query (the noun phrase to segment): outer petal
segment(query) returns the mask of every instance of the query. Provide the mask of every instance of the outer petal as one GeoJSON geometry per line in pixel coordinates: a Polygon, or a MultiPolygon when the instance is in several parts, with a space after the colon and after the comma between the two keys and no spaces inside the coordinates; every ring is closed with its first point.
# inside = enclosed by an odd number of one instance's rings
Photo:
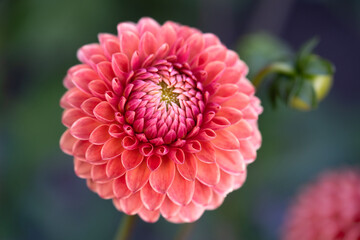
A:
{"type": "Polygon", "coordinates": [[[126,172],[126,183],[128,187],[131,191],[135,192],[142,188],[147,182],[149,178],[150,172],[150,171],[147,166],[146,161],[142,161],[142,163],[137,167],[131,170],[126,172]]]}
{"type": "Polygon", "coordinates": [[[142,201],[146,209],[153,211],[159,209],[164,200],[166,195],[155,192],[149,183],[147,183],[141,190],[140,195],[142,201]]]}
{"type": "Polygon", "coordinates": [[[237,175],[241,173],[245,170],[246,166],[243,158],[239,150],[233,151],[226,151],[218,149],[216,149],[216,161],[220,168],[224,171],[230,174],[235,174],[237,175]]]}
{"type": "Polygon", "coordinates": [[[194,192],[195,185],[194,181],[190,181],[186,180],[179,174],[177,170],[176,169],[174,180],[171,186],[168,190],[167,195],[173,202],[179,205],[184,206],[190,203],[192,199],[194,192]]]}
{"type": "Polygon", "coordinates": [[[120,204],[121,208],[125,213],[129,215],[133,215],[139,212],[139,211],[142,207],[142,202],[140,197],[140,193],[139,191],[131,195],[127,198],[123,198],[120,200],[120,204]]]}
{"type": "Polygon", "coordinates": [[[216,163],[212,163],[210,164],[199,161],[198,164],[198,170],[197,179],[204,184],[208,186],[213,186],[217,184],[219,182],[220,178],[220,172],[219,168],[216,163]]]}
{"type": "Polygon", "coordinates": [[[159,193],[165,194],[172,183],[174,179],[175,173],[175,167],[174,162],[167,158],[163,158],[161,165],[154,171],[150,174],[150,176],[149,180],[150,184],[155,191],[159,193]]]}

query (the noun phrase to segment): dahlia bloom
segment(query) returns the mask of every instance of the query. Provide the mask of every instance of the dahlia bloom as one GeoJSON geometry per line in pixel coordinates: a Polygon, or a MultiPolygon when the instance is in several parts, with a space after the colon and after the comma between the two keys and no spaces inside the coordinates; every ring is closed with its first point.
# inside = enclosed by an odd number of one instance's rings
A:
{"type": "Polygon", "coordinates": [[[360,173],[353,170],[344,170],[335,172],[328,172],[324,174],[313,184],[308,186],[302,190],[291,208],[287,217],[284,232],[283,240],[356,240],[360,239],[360,173]]]}
{"type": "Polygon", "coordinates": [[[195,221],[208,209],[215,209],[221,204],[228,193],[241,187],[246,177],[246,166],[256,158],[256,150],[260,147],[261,137],[257,125],[258,116],[262,110],[259,99],[254,96],[255,88],[245,77],[248,69],[235,52],[227,49],[215,35],[172,22],[161,25],[151,18],[142,18],[138,23],[126,22],[117,25],[118,36],[106,33],[97,35],[100,43],[85,45],[78,50],[77,57],[83,63],[70,68],[64,80],[64,85],[68,90],[61,99],[61,107],[65,109],[63,113],[62,122],[68,128],[62,136],[60,142],[61,149],[68,154],[74,156],[75,173],[81,178],[86,179],[88,187],[104,199],[111,199],[118,210],[130,215],[138,214],[145,222],[156,222],[161,215],[170,222],[178,223],[195,221]]]}

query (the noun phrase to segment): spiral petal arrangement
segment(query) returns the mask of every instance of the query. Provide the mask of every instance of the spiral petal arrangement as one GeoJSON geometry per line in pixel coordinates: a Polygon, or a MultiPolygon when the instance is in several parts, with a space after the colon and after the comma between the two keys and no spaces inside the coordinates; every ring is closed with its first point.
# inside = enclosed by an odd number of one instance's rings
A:
{"type": "Polygon", "coordinates": [[[179,223],[196,221],[204,211],[217,208],[221,204],[228,193],[242,186],[245,180],[247,165],[256,159],[256,150],[261,146],[261,137],[257,124],[258,116],[262,110],[259,99],[254,96],[255,88],[246,78],[248,69],[235,52],[227,49],[215,35],[169,21],[162,25],[150,18],[141,18],[138,23],[124,22],[117,25],[118,35],[106,34],[99,34],[99,43],[85,45],[78,50],[77,57],[83,63],[70,68],[64,80],[64,85],[68,89],[59,103],[64,110],[62,120],[67,129],[60,139],[60,147],[65,153],[74,156],[74,166],[77,176],[86,179],[88,187],[104,199],[111,199],[118,210],[130,215],[137,214],[146,222],[156,222],[161,215],[170,222],[179,223]]]}

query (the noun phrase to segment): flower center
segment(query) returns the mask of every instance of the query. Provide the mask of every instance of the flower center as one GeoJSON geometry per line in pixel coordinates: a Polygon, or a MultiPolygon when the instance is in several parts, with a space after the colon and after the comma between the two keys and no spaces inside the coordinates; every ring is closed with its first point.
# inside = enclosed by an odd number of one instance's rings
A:
{"type": "Polygon", "coordinates": [[[173,92],[175,88],[174,87],[170,87],[163,81],[158,84],[161,88],[161,101],[163,101],[169,104],[172,102],[176,103],[179,107],[180,106],[179,101],[177,98],[180,94],[176,93],[173,92]]]}
{"type": "Polygon", "coordinates": [[[125,90],[127,96],[124,115],[125,119],[127,131],[136,136],[140,142],[149,142],[155,145],[170,144],[185,138],[187,135],[192,134],[193,129],[200,129],[195,127],[202,124],[202,116],[205,106],[204,101],[202,84],[198,82],[187,66],[162,60],[159,63],[147,68],[143,68],[136,71],[132,80],[125,90]]]}

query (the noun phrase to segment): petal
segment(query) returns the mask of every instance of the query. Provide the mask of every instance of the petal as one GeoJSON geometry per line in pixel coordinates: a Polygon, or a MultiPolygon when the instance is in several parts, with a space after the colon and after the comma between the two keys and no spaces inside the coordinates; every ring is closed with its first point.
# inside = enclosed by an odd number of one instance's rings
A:
{"type": "Polygon", "coordinates": [[[70,129],[71,134],[75,137],[82,140],[86,140],[89,139],[90,135],[94,129],[100,125],[98,121],[90,117],[84,117],[77,120],[77,121],[73,123],[72,127],[70,129]]]}
{"type": "Polygon", "coordinates": [[[176,32],[171,23],[168,22],[161,26],[161,27],[158,33],[157,38],[160,43],[167,43],[170,48],[171,48],[176,40],[176,32]]]}
{"type": "Polygon", "coordinates": [[[165,194],[161,194],[154,191],[149,183],[147,183],[141,190],[140,194],[142,202],[147,209],[152,211],[157,210],[159,209],[164,200],[166,195],[165,194]]]}
{"type": "Polygon", "coordinates": [[[93,110],[101,101],[100,99],[96,97],[91,97],[93,98],[89,98],[86,100],[81,104],[81,108],[84,112],[90,116],[94,116],[93,114],[93,110]]]}
{"type": "Polygon", "coordinates": [[[142,207],[142,202],[140,198],[140,193],[139,191],[135,193],[134,193],[127,198],[122,198],[120,201],[120,205],[123,212],[129,215],[133,215],[139,212],[139,211],[142,207]]]}
{"type": "Polygon", "coordinates": [[[122,164],[121,157],[121,156],[114,158],[108,161],[107,163],[106,170],[106,174],[108,177],[109,178],[117,178],[122,176],[125,174],[126,170],[122,164]]]}
{"type": "Polygon", "coordinates": [[[100,125],[94,129],[90,135],[89,140],[92,143],[97,145],[101,145],[103,144],[110,139],[110,136],[108,132],[109,128],[109,125],[105,124],[101,125],[100,125]]]}
{"type": "Polygon", "coordinates": [[[190,203],[192,199],[194,192],[195,182],[186,180],[179,174],[177,170],[176,169],[174,179],[170,187],[167,192],[167,196],[175,203],[179,205],[184,206],[190,203]]]}
{"type": "Polygon", "coordinates": [[[60,147],[63,152],[69,155],[73,155],[73,147],[74,145],[78,140],[75,138],[70,134],[70,130],[66,130],[62,135],[60,139],[60,147]]]}
{"type": "Polygon", "coordinates": [[[243,157],[241,154],[239,150],[235,151],[225,151],[220,149],[216,149],[216,162],[222,170],[230,174],[235,174],[237,175],[243,172],[246,167],[243,157]]]}
{"type": "Polygon", "coordinates": [[[183,164],[176,164],[178,172],[179,172],[181,176],[187,180],[192,181],[194,182],[197,171],[197,161],[194,155],[190,153],[186,153],[185,156],[185,160],[183,164]]]}
{"type": "Polygon", "coordinates": [[[161,164],[155,171],[151,172],[149,180],[150,184],[155,191],[159,193],[165,194],[172,183],[174,179],[175,173],[175,167],[174,162],[167,158],[168,157],[164,157],[162,158],[162,162],[161,164]]]}
{"type": "Polygon", "coordinates": [[[122,139],[112,138],[110,138],[103,146],[101,151],[101,155],[104,160],[106,160],[114,158],[120,155],[124,150],[121,143],[122,139]]]}
{"type": "Polygon", "coordinates": [[[162,159],[160,156],[156,155],[152,155],[147,158],[147,164],[148,168],[152,171],[154,171],[161,165],[162,159]]]}
{"type": "Polygon", "coordinates": [[[125,78],[125,75],[123,75],[129,71],[129,58],[123,53],[117,53],[112,56],[112,67],[116,75],[121,79],[125,78]]]}
{"type": "MultiPolygon", "coordinates": [[[[240,110],[244,109],[245,107],[249,105],[250,101],[250,100],[249,96],[243,93],[239,92],[238,92],[231,98],[223,103],[222,102],[222,107],[232,107],[236,108],[240,110]]],[[[240,87],[239,89],[241,89],[240,87]]]]}
{"type": "Polygon", "coordinates": [[[232,125],[237,123],[238,122],[242,119],[243,115],[241,111],[235,108],[231,107],[222,107],[218,113],[217,111],[217,116],[221,116],[226,118],[232,125]]]}
{"type": "Polygon", "coordinates": [[[142,34],[139,44],[139,49],[140,53],[144,54],[144,58],[151,54],[153,54],[156,52],[157,48],[157,42],[154,36],[151,32],[145,32],[143,36],[142,34]]]}
{"type": "Polygon", "coordinates": [[[201,142],[202,149],[200,152],[196,153],[196,157],[201,161],[205,163],[215,163],[216,156],[215,155],[215,149],[211,142],[208,142],[205,141],[201,142]]]}
{"type": "Polygon", "coordinates": [[[113,122],[115,119],[115,114],[113,109],[109,103],[105,101],[104,101],[100,103],[94,108],[93,112],[96,118],[106,123],[107,122],[113,122]]]}
{"type": "Polygon", "coordinates": [[[181,206],[178,205],[174,203],[166,196],[160,208],[160,211],[163,217],[166,218],[166,219],[174,216],[177,215],[180,210],[181,206]]]}
{"type": "Polygon", "coordinates": [[[77,52],[77,57],[79,60],[80,61],[84,63],[88,63],[88,62],[91,57],[91,56],[99,54],[99,55],[103,55],[103,51],[100,45],[98,44],[87,44],[80,48],[77,52]]]}
{"type": "Polygon", "coordinates": [[[131,59],[132,56],[135,51],[138,50],[139,42],[139,38],[134,32],[128,31],[123,31],[125,32],[121,32],[119,36],[120,38],[120,48],[121,52],[125,54],[128,58],[129,59],[131,59]]]}
{"type": "Polygon", "coordinates": [[[245,171],[241,174],[237,176],[234,176],[234,190],[235,190],[241,187],[245,181],[246,179],[247,173],[245,168],[245,171]]]}
{"type": "Polygon", "coordinates": [[[257,155],[256,150],[252,143],[248,140],[240,140],[240,149],[242,156],[243,154],[244,160],[248,163],[254,161],[257,155]]]}
{"type": "Polygon", "coordinates": [[[204,207],[198,206],[193,203],[191,203],[185,206],[180,209],[179,214],[180,218],[185,222],[193,222],[197,220],[201,217],[204,212],[204,207]]]}
{"type": "Polygon", "coordinates": [[[81,178],[86,179],[91,177],[91,170],[93,165],[86,162],[80,160],[76,158],[74,158],[74,170],[76,175],[81,178]]]}
{"type": "Polygon", "coordinates": [[[79,89],[86,93],[90,93],[89,87],[88,86],[91,81],[99,78],[99,77],[95,71],[91,69],[81,69],[79,70],[73,74],[73,76],[72,80],[75,86],[79,89]]]}
{"type": "Polygon", "coordinates": [[[92,80],[88,85],[88,87],[92,95],[99,98],[104,99],[105,99],[105,94],[109,89],[106,84],[105,84],[103,80],[92,80]]]}
{"type": "Polygon", "coordinates": [[[143,207],[138,213],[138,214],[140,217],[142,219],[147,222],[152,223],[156,222],[159,218],[160,217],[160,213],[159,210],[151,211],[143,207]]]}
{"type": "Polygon", "coordinates": [[[147,165],[145,161],[143,161],[139,166],[131,170],[126,172],[126,183],[129,189],[133,192],[135,192],[142,188],[147,182],[149,178],[150,174],[150,170],[147,167],[147,165]]]}
{"type": "Polygon", "coordinates": [[[105,61],[98,63],[96,66],[98,75],[99,75],[101,79],[105,81],[107,84],[111,86],[111,84],[112,80],[115,76],[114,72],[113,72],[111,63],[106,61],[105,61]]]}
{"type": "Polygon", "coordinates": [[[186,42],[189,46],[189,50],[190,50],[189,54],[189,58],[190,60],[194,58],[193,57],[199,53],[201,53],[204,47],[204,43],[203,34],[201,33],[196,33],[189,37],[186,42]]]}
{"type": "Polygon", "coordinates": [[[108,180],[108,178],[106,174],[106,162],[105,164],[99,165],[93,165],[91,171],[91,176],[92,180],[96,182],[100,182],[108,180]]]}
{"type": "Polygon", "coordinates": [[[148,17],[144,17],[140,19],[137,26],[140,34],[141,35],[146,34],[144,33],[149,32],[155,35],[155,37],[158,31],[159,31],[160,27],[159,23],[158,23],[153,19],[148,17]]]}
{"type": "Polygon", "coordinates": [[[113,182],[113,191],[116,198],[120,199],[129,197],[132,193],[128,188],[126,184],[125,175],[124,175],[120,177],[115,179],[113,182]]]}
{"type": "Polygon", "coordinates": [[[69,109],[65,110],[62,116],[62,122],[65,126],[70,128],[73,123],[80,118],[85,117],[86,115],[82,110],[78,109],[77,109],[71,108],[73,109],[69,109]]]}
{"type": "Polygon", "coordinates": [[[110,199],[114,197],[113,188],[113,181],[111,181],[104,183],[100,183],[96,182],[96,191],[101,198],[106,199],[110,199]]]}
{"type": "Polygon", "coordinates": [[[168,154],[170,160],[174,161],[174,163],[179,164],[183,164],[185,160],[185,156],[184,151],[179,148],[171,148],[168,154]]]}
{"type": "Polygon", "coordinates": [[[207,206],[211,200],[212,196],[212,192],[211,188],[207,186],[196,180],[195,183],[195,189],[193,198],[193,202],[199,205],[203,206],[207,206]]]}
{"type": "Polygon", "coordinates": [[[252,127],[249,123],[249,122],[243,119],[244,120],[241,120],[235,124],[228,128],[228,130],[232,132],[236,138],[240,139],[244,139],[249,137],[252,136],[254,131],[252,127]]]}
{"type": "Polygon", "coordinates": [[[74,156],[75,157],[82,159],[86,159],[85,155],[88,148],[91,144],[90,142],[86,141],[78,140],[73,146],[72,153],[74,156]]]}
{"type": "Polygon", "coordinates": [[[198,161],[198,166],[197,179],[202,183],[208,186],[214,186],[219,182],[220,178],[220,172],[219,168],[216,163],[211,163],[211,164],[200,162],[202,161],[198,161]]]}
{"type": "Polygon", "coordinates": [[[236,68],[232,67],[234,68],[226,68],[223,73],[220,79],[219,78],[219,83],[223,84],[232,83],[230,84],[235,84],[240,81],[241,77],[242,77],[242,73],[241,69],[236,68]]]}
{"type": "Polygon", "coordinates": [[[223,171],[220,171],[220,180],[218,184],[213,188],[216,192],[222,195],[226,195],[232,191],[233,191],[234,180],[234,176],[223,171]]]}
{"type": "Polygon", "coordinates": [[[240,144],[238,140],[233,133],[229,131],[224,129],[221,129],[216,131],[217,136],[213,141],[212,139],[212,144],[216,147],[220,149],[227,150],[236,150],[240,148],[240,144]]]}
{"type": "Polygon", "coordinates": [[[67,98],[65,99],[66,103],[71,105],[72,106],[76,108],[80,108],[81,104],[90,97],[90,95],[79,90],[80,89],[74,88],[70,90],[63,96],[67,98]]]}
{"type": "Polygon", "coordinates": [[[209,210],[213,210],[219,207],[223,202],[225,197],[213,191],[213,192],[212,196],[211,201],[207,207],[205,207],[209,210]]]}
{"type": "Polygon", "coordinates": [[[144,156],[140,154],[137,150],[124,150],[121,157],[123,165],[124,166],[126,170],[131,170],[139,166],[143,161],[144,156]]]}
{"type": "Polygon", "coordinates": [[[214,81],[215,81],[220,78],[221,75],[225,68],[225,64],[224,63],[219,61],[214,61],[216,62],[210,62],[205,68],[206,73],[207,71],[207,78],[204,83],[205,86],[209,84],[214,81]]]}
{"type": "Polygon", "coordinates": [[[94,163],[94,164],[97,163],[103,162],[103,159],[101,157],[101,152],[102,146],[100,145],[95,145],[91,144],[87,149],[85,155],[85,157],[86,161],[94,163]]]}

